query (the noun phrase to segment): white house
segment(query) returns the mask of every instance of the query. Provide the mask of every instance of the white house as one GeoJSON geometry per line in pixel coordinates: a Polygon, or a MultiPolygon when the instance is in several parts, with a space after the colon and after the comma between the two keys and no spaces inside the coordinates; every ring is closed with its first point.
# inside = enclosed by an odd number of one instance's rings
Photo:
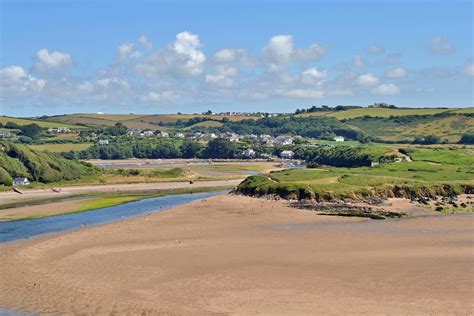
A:
{"type": "Polygon", "coordinates": [[[251,158],[255,157],[255,153],[256,154],[254,150],[249,148],[250,149],[247,149],[242,152],[242,156],[246,158],[251,158]]]}
{"type": "Polygon", "coordinates": [[[292,159],[294,155],[294,152],[289,150],[286,150],[281,152],[280,157],[283,159],[292,159]]]}
{"type": "Polygon", "coordinates": [[[184,138],[185,136],[183,133],[179,132],[178,131],[175,135],[176,138],[184,138]]]}
{"type": "Polygon", "coordinates": [[[109,144],[109,140],[99,140],[99,145],[108,145],[109,144]]]}
{"type": "Polygon", "coordinates": [[[169,137],[169,133],[164,131],[161,131],[159,134],[158,132],[156,136],[160,138],[165,138],[169,137]]]}
{"type": "Polygon", "coordinates": [[[126,133],[128,135],[132,136],[136,135],[134,136],[139,136],[141,133],[141,129],[135,128],[131,128],[133,129],[128,129],[126,133]]]}
{"type": "Polygon", "coordinates": [[[20,178],[15,178],[13,181],[13,185],[16,186],[29,185],[30,183],[30,182],[26,177],[22,177],[20,178]]]}
{"type": "Polygon", "coordinates": [[[282,136],[284,135],[276,137],[274,143],[277,145],[289,145],[293,144],[293,137],[289,136],[282,136]]]}
{"type": "Polygon", "coordinates": [[[343,142],[345,140],[344,137],[340,136],[337,136],[333,138],[335,140],[333,141],[339,142],[343,142]]]}
{"type": "Polygon", "coordinates": [[[144,131],[143,134],[143,136],[148,137],[153,136],[154,134],[154,132],[152,131],[144,131]]]}

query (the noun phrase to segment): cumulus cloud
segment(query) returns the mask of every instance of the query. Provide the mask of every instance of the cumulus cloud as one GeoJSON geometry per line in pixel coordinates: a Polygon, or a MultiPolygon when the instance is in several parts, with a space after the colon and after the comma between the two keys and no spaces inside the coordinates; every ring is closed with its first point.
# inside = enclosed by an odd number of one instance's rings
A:
{"type": "Polygon", "coordinates": [[[129,89],[130,87],[129,83],[126,80],[115,77],[111,77],[109,78],[105,78],[97,80],[98,85],[101,87],[105,88],[109,88],[116,89],[114,88],[123,89],[129,89]]]}
{"type": "Polygon", "coordinates": [[[393,84],[390,83],[386,84],[381,84],[376,87],[372,90],[373,93],[379,95],[396,95],[400,94],[400,88],[393,84]]]}
{"type": "Polygon", "coordinates": [[[474,75],[474,63],[471,62],[471,63],[466,64],[462,69],[461,73],[467,76],[473,77],[474,75]]]}
{"type": "Polygon", "coordinates": [[[369,87],[377,85],[379,83],[379,79],[377,77],[370,73],[366,73],[359,76],[357,79],[358,84],[365,87],[369,87]]]}
{"type": "Polygon", "coordinates": [[[148,49],[150,49],[154,46],[152,44],[145,35],[141,35],[138,39],[138,42],[143,46],[148,49]]]}
{"type": "Polygon", "coordinates": [[[325,79],[328,75],[326,70],[319,69],[315,67],[311,67],[313,68],[309,68],[302,72],[302,82],[306,84],[313,84],[322,83],[323,79],[325,79]]]}
{"type": "Polygon", "coordinates": [[[455,49],[452,43],[451,43],[445,38],[443,36],[437,35],[432,38],[429,44],[429,46],[432,52],[442,54],[448,54],[454,52],[455,49]]]}
{"type": "Polygon", "coordinates": [[[293,37],[290,35],[276,35],[271,38],[269,42],[262,50],[262,59],[271,65],[271,70],[278,70],[282,67],[294,62],[300,62],[318,60],[327,52],[327,48],[315,43],[311,44],[308,48],[295,48],[293,42],[293,37]]]}
{"type": "Polygon", "coordinates": [[[408,73],[406,69],[402,67],[397,67],[399,68],[396,68],[386,72],[385,76],[388,78],[402,78],[406,76],[407,76],[408,73]]]}
{"type": "Polygon", "coordinates": [[[372,54],[374,54],[376,55],[384,53],[385,49],[376,43],[373,44],[367,48],[367,51],[372,54]]]}
{"type": "Polygon", "coordinates": [[[72,58],[70,54],[62,52],[56,51],[49,52],[48,49],[40,49],[36,54],[36,62],[33,68],[37,71],[41,72],[50,71],[64,70],[72,65],[72,58]]]}
{"type": "Polygon", "coordinates": [[[45,87],[46,81],[42,79],[39,79],[26,72],[22,67],[18,66],[8,66],[0,69],[0,90],[1,98],[3,99],[14,96],[22,96],[31,94],[31,93],[40,91],[45,87]]]}
{"type": "Polygon", "coordinates": [[[135,66],[138,73],[148,77],[164,75],[169,75],[175,77],[190,77],[197,76],[203,73],[206,57],[200,48],[201,46],[201,42],[198,35],[188,32],[184,32],[177,34],[174,43],[163,49],[151,55],[144,61],[135,66]]]}
{"type": "Polygon", "coordinates": [[[277,91],[277,94],[283,96],[296,98],[305,99],[318,99],[323,97],[324,96],[324,92],[320,90],[311,89],[307,89],[295,88],[297,89],[281,90],[277,91]]]}
{"type": "Polygon", "coordinates": [[[118,58],[120,62],[124,62],[131,59],[136,59],[140,57],[141,55],[140,51],[134,50],[134,44],[132,43],[122,43],[118,48],[118,58]]]}
{"type": "Polygon", "coordinates": [[[360,55],[357,55],[353,57],[353,66],[360,68],[368,66],[367,65],[365,61],[364,61],[360,55]]]}
{"type": "Polygon", "coordinates": [[[156,103],[173,101],[178,97],[175,93],[171,91],[155,92],[151,91],[153,92],[149,92],[141,97],[141,101],[145,102],[149,102],[156,103]]]}

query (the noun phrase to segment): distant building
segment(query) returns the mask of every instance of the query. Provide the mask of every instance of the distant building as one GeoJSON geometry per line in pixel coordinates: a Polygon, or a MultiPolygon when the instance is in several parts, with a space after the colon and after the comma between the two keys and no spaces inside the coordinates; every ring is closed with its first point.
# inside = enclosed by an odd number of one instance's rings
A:
{"type": "Polygon", "coordinates": [[[340,136],[336,136],[335,138],[334,136],[334,141],[338,142],[342,142],[346,139],[344,137],[340,136]]]}
{"type": "Polygon", "coordinates": [[[128,129],[126,133],[127,135],[132,136],[139,136],[141,133],[141,129],[135,128],[131,129],[128,129]]]}
{"type": "Polygon", "coordinates": [[[176,138],[184,138],[185,136],[183,133],[179,132],[178,131],[175,135],[176,138]]]}
{"type": "Polygon", "coordinates": [[[252,149],[247,149],[242,152],[242,156],[246,158],[251,158],[255,157],[256,154],[254,150],[252,149]]]}
{"type": "Polygon", "coordinates": [[[108,145],[109,144],[109,140],[99,140],[99,145],[108,145]]]}
{"type": "Polygon", "coordinates": [[[277,145],[281,145],[281,146],[285,145],[289,145],[293,144],[293,137],[289,136],[285,136],[283,135],[275,138],[274,143],[277,145]]]}
{"type": "Polygon", "coordinates": [[[169,137],[169,133],[164,131],[160,131],[162,132],[156,134],[157,137],[161,138],[165,138],[169,137]]]}
{"type": "Polygon", "coordinates": [[[283,159],[292,159],[294,155],[294,152],[289,150],[286,150],[281,152],[280,157],[283,159]]]}
{"type": "Polygon", "coordinates": [[[2,138],[6,138],[11,137],[15,134],[10,133],[12,132],[5,131],[7,132],[0,132],[0,137],[2,138]]]}
{"type": "Polygon", "coordinates": [[[58,134],[71,133],[72,131],[67,127],[60,127],[56,128],[50,128],[49,127],[48,132],[58,134]]]}
{"type": "Polygon", "coordinates": [[[154,134],[154,132],[152,131],[144,131],[143,134],[143,136],[148,137],[153,136],[154,134]]]}
{"type": "Polygon", "coordinates": [[[14,186],[18,186],[29,185],[30,183],[30,182],[26,177],[22,177],[20,178],[16,178],[13,180],[13,184],[14,186]]]}

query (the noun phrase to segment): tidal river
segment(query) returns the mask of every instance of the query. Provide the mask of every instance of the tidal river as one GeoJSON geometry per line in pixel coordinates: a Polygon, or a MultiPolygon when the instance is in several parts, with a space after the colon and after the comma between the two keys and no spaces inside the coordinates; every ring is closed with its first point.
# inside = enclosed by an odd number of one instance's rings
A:
{"type": "Polygon", "coordinates": [[[121,205],[83,212],[42,218],[29,220],[24,220],[8,222],[0,222],[0,243],[9,242],[21,239],[26,239],[45,234],[65,231],[79,228],[85,226],[87,227],[111,222],[137,216],[144,215],[151,212],[158,212],[197,200],[206,198],[226,193],[226,191],[216,191],[212,192],[174,195],[145,199],[121,205]]]}

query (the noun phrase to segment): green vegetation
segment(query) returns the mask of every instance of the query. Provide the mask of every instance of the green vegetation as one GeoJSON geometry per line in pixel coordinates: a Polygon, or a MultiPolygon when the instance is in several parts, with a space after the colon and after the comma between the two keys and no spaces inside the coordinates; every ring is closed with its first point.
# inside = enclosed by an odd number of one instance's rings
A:
{"type": "Polygon", "coordinates": [[[315,169],[293,169],[273,172],[268,175],[260,175],[250,176],[238,186],[237,191],[244,194],[260,196],[270,194],[289,199],[304,199],[309,198],[321,201],[333,201],[339,199],[358,200],[373,197],[405,197],[409,198],[432,197],[437,195],[448,196],[453,194],[474,193],[474,170],[472,166],[472,152],[468,150],[425,149],[421,150],[414,149],[411,155],[418,161],[384,164],[374,167],[340,168],[327,167],[315,169]],[[443,162],[439,164],[423,160],[428,158],[443,162]]]}
{"type": "MultiPolygon", "coordinates": [[[[187,194],[200,193],[231,189],[231,187],[197,187],[195,188],[187,188],[173,189],[159,190],[151,192],[109,193],[104,193],[97,195],[92,194],[79,196],[69,197],[68,199],[75,198],[73,199],[81,198],[79,207],[62,213],[53,213],[37,215],[27,216],[15,219],[13,220],[28,220],[75,213],[88,211],[125,204],[144,199],[165,196],[172,195],[187,194]]],[[[48,203],[67,200],[63,198],[57,199],[48,199],[48,203]]],[[[16,204],[11,207],[18,207],[16,204]]]]}
{"type": "Polygon", "coordinates": [[[63,143],[59,144],[50,144],[32,145],[28,145],[28,147],[34,150],[41,151],[47,151],[55,153],[67,152],[72,151],[80,151],[85,150],[92,146],[94,144],[88,143],[63,143]]]}
{"type": "Polygon", "coordinates": [[[19,145],[4,141],[0,141],[0,168],[2,177],[0,180],[0,184],[10,185],[11,177],[26,176],[31,180],[45,183],[66,180],[71,180],[78,179],[87,174],[95,173],[96,169],[92,166],[88,164],[61,158],[52,153],[35,151],[24,145],[19,145]]]}

